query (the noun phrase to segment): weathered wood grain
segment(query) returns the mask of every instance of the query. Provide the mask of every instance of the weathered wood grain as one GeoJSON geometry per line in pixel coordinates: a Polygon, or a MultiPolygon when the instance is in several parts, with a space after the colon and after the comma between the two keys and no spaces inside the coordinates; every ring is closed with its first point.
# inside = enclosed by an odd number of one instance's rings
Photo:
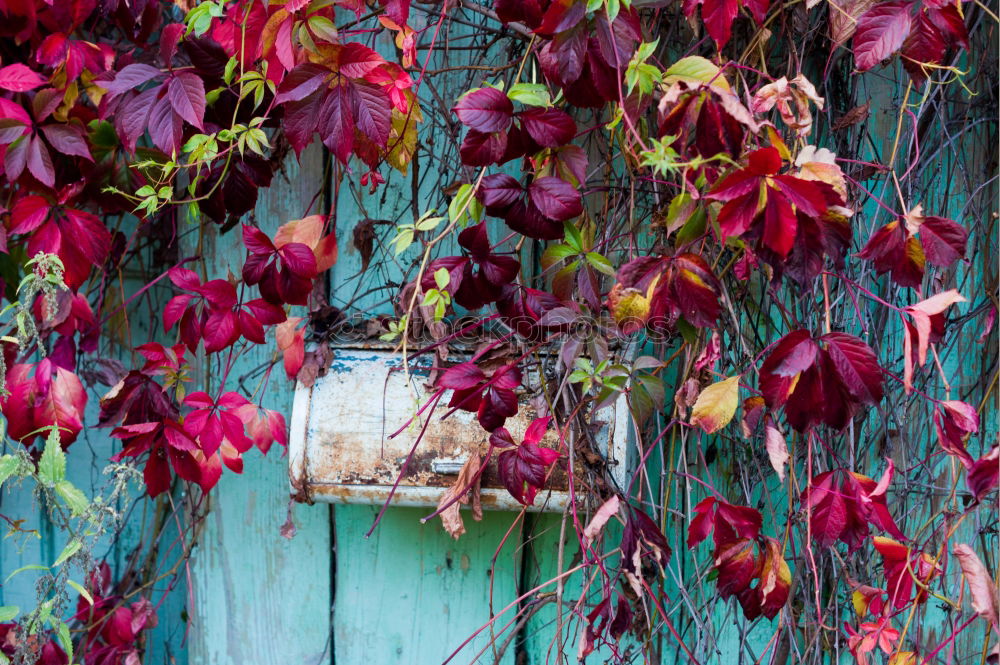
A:
{"type": "MultiPolygon", "coordinates": [[[[331,578],[329,510],[325,507],[299,507],[295,514],[299,533],[288,541],[278,533],[285,518],[289,495],[285,458],[280,449],[273,449],[266,459],[253,452],[249,454],[243,476],[226,472],[211,497],[211,508],[200,543],[191,560],[193,605],[189,609],[192,619],[188,662],[204,665],[314,665],[330,661],[329,641],[331,578]]],[[[322,153],[316,144],[302,155],[302,164],[286,163],[285,173],[277,175],[271,189],[263,191],[256,210],[257,222],[269,233],[283,223],[318,210],[308,208],[322,185],[322,153]]],[[[241,265],[244,250],[238,233],[229,233],[205,249],[216,276],[241,265]]],[[[268,386],[262,405],[290,414],[293,389],[278,366],[268,386]]],[[[273,346],[265,345],[241,358],[231,374],[231,380],[272,359],[273,346]]],[[[218,376],[209,381],[218,391],[218,376]]]]}

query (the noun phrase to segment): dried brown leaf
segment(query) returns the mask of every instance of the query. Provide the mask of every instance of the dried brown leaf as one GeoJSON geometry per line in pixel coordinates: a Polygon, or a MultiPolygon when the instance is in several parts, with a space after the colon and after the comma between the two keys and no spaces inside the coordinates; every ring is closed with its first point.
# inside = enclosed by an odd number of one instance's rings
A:
{"type": "Polygon", "coordinates": [[[952,549],[952,553],[958,560],[971,592],[971,603],[974,610],[981,616],[985,618],[995,627],[1000,628],[1000,617],[998,617],[998,608],[997,587],[986,568],[973,549],[968,544],[956,544],[952,549]]]}
{"type": "Polygon", "coordinates": [[[471,505],[473,517],[476,521],[482,520],[482,513],[479,471],[482,462],[478,455],[473,455],[462,467],[454,484],[443,493],[438,503],[438,509],[450,503],[440,514],[443,528],[456,540],[466,532],[460,510],[462,504],[471,505]]]}
{"type": "Polygon", "coordinates": [[[867,119],[870,109],[870,101],[864,104],[853,108],[848,111],[837,119],[832,125],[832,129],[838,131],[862,122],[867,119]]]}

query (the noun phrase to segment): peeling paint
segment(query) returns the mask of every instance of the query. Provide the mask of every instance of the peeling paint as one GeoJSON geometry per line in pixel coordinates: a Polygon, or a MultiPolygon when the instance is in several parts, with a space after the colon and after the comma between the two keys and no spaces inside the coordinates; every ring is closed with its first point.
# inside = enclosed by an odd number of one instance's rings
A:
{"type": "MultiPolygon", "coordinates": [[[[417,413],[433,396],[422,376],[429,360],[412,365],[409,377],[403,370],[402,356],[388,351],[338,349],[333,368],[310,388],[298,387],[293,410],[289,451],[289,472],[292,497],[301,502],[323,501],[337,503],[384,504],[394,483],[406,467],[391,504],[403,506],[435,506],[445,488],[451,486],[465,461],[473,454],[483,455],[488,449],[488,436],[470,412],[456,411],[446,417],[448,394],[434,408],[417,413]]],[[[483,508],[507,510],[521,508],[500,484],[495,464],[492,460],[481,477],[483,508]]],[[[550,477],[548,490],[535,499],[539,510],[560,511],[568,504],[567,475],[558,469],[550,477]]],[[[525,399],[517,416],[508,420],[505,426],[517,440],[537,415],[525,399]]],[[[558,436],[551,430],[541,443],[552,448],[559,448],[558,436]]]]}

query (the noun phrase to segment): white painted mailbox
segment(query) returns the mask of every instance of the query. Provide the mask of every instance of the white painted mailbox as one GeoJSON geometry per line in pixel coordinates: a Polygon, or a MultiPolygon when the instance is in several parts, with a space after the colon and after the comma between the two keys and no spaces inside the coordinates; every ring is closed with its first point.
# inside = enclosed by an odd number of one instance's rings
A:
{"type": "MultiPolygon", "coordinates": [[[[310,387],[296,386],[289,441],[289,475],[293,493],[300,501],[369,504],[384,504],[396,480],[406,468],[390,503],[401,506],[435,506],[471,454],[486,454],[489,438],[471,413],[456,410],[445,418],[450,390],[435,408],[414,416],[433,394],[426,386],[431,355],[410,364],[408,376],[401,355],[386,349],[336,349],[332,367],[310,387]],[[403,428],[395,438],[389,435],[403,428]]],[[[597,436],[601,451],[619,484],[627,482],[627,420],[623,406],[616,414],[609,409],[608,423],[597,436]]],[[[495,462],[490,464],[482,475],[482,506],[487,509],[517,509],[521,507],[506,491],[497,478],[495,462]]],[[[553,472],[548,488],[537,495],[534,510],[560,511],[569,503],[566,472],[553,472]]],[[[517,441],[536,414],[524,399],[519,414],[504,424],[517,441]]],[[[558,438],[551,432],[541,444],[558,448],[558,438]]]]}

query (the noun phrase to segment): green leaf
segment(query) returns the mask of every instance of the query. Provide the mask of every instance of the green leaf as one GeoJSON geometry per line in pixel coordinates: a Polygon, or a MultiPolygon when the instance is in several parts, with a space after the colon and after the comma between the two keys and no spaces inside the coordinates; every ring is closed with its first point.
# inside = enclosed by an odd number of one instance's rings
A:
{"type": "Polygon", "coordinates": [[[231,57],[225,66],[223,79],[227,86],[232,83],[235,70],[238,64],[236,57],[231,57]]]}
{"type": "Polygon", "coordinates": [[[79,539],[73,539],[67,543],[63,550],[51,567],[58,567],[81,549],[83,544],[79,539]]]}
{"type": "Polygon", "coordinates": [[[545,249],[541,258],[541,264],[543,269],[547,269],[559,261],[571,256],[575,256],[579,253],[567,244],[551,245],[545,249]]]}
{"type": "Polygon", "coordinates": [[[450,282],[450,272],[445,268],[443,267],[434,272],[434,278],[435,282],[439,289],[445,289],[450,282]]]}
{"type": "Polygon", "coordinates": [[[12,606],[0,606],[0,622],[11,622],[20,612],[20,608],[17,606],[10,605],[12,606]]]}
{"type": "Polygon", "coordinates": [[[94,604],[93,598],[89,592],[80,584],[72,580],[67,580],[67,584],[72,588],[78,592],[83,598],[85,598],[90,605],[94,604]]]}
{"type": "Polygon", "coordinates": [[[681,333],[682,337],[688,344],[692,344],[696,343],[698,336],[698,330],[683,318],[679,318],[676,324],[677,330],[681,333]]]}
{"type": "Polygon", "coordinates": [[[66,654],[67,658],[67,662],[72,663],[73,659],[73,646],[70,631],[67,623],[60,622],[57,631],[57,638],[66,654]]]}
{"type": "Polygon", "coordinates": [[[675,240],[678,248],[697,240],[704,235],[706,228],[707,216],[703,207],[699,205],[693,212],[680,229],[675,240]]]}
{"type": "Polygon", "coordinates": [[[602,255],[596,252],[588,252],[586,255],[587,262],[595,269],[614,278],[616,272],[609,260],[602,255]]]}
{"type": "Polygon", "coordinates": [[[212,17],[222,18],[223,14],[223,8],[214,2],[203,2],[189,11],[185,20],[188,26],[185,35],[193,33],[199,37],[205,34],[211,26],[212,17]]]}
{"type": "Polygon", "coordinates": [[[435,289],[429,289],[425,294],[421,306],[427,306],[435,304],[439,301],[440,297],[440,292],[435,289]]]}
{"type": "Polygon", "coordinates": [[[396,246],[395,249],[395,254],[397,256],[405,251],[413,243],[414,233],[413,228],[402,228],[398,233],[396,237],[393,241],[396,246]]]}
{"type": "Polygon", "coordinates": [[[578,253],[584,252],[582,234],[571,222],[564,222],[564,232],[566,244],[573,248],[578,253]]]}
{"type": "Polygon", "coordinates": [[[18,472],[20,465],[20,459],[14,455],[5,455],[0,458],[0,487],[5,482],[13,475],[18,472]]]}
{"type": "Polygon", "coordinates": [[[507,94],[511,100],[529,106],[547,107],[551,105],[551,101],[549,93],[547,89],[543,84],[525,83],[519,83],[512,86],[507,94]]]}
{"type": "Polygon", "coordinates": [[[4,581],[4,585],[8,582],[14,577],[20,573],[29,571],[34,570],[49,571],[49,567],[44,565],[38,564],[30,564],[21,567],[15,570],[7,576],[4,581]]]}
{"type": "Polygon", "coordinates": [[[320,16],[313,16],[307,19],[307,23],[308,27],[313,34],[321,39],[334,43],[338,43],[338,32],[334,23],[328,18],[320,16]]]}
{"type": "Polygon", "coordinates": [[[38,475],[43,482],[51,487],[65,480],[66,462],[65,454],[61,447],[59,431],[57,426],[51,426],[49,434],[46,438],[45,447],[38,464],[38,475]]]}
{"type": "Polygon", "coordinates": [[[482,206],[473,196],[473,188],[471,184],[466,183],[461,185],[458,191],[452,199],[449,205],[448,214],[450,222],[464,225],[467,221],[478,219],[482,214],[482,206]]]}
{"type": "Polygon", "coordinates": [[[620,0],[606,0],[606,7],[607,19],[609,22],[613,22],[619,14],[620,10],[620,0]]]}
{"type": "Polygon", "coordinates": [[[73,515],[77,516],[81,515],[86,511],[90,504],[85,494],[68,481],[64,480],[56,484],[55,489],[56,492],[70,509],[73,515]]]}
{"type": "Polygon", "coordinates": [[[442,217],[423,217],[415,223],[415,229],[418,231],[430,231],[437,227],[444,218],[442,217]]]}

